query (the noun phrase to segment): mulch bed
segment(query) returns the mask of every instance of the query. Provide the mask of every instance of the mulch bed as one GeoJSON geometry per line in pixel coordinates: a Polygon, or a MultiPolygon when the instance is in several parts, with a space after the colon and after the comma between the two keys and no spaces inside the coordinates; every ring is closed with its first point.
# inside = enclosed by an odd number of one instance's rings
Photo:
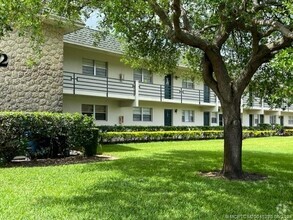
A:
{"type": "Polygon", "coordinates": [[[13,162],[8,163],[3,167],[35,167],[54,166],[63,165],[74,164],[89,163],[107,161],[116,160],[117,158],[111,156],[105,155],[98,155],[91,157],[85,157],[81,155],[77,155],[79,156],[73,156],[62,158],[50,159],[52,158],[44,159],[37,159],[29,161],[13,162]]]}

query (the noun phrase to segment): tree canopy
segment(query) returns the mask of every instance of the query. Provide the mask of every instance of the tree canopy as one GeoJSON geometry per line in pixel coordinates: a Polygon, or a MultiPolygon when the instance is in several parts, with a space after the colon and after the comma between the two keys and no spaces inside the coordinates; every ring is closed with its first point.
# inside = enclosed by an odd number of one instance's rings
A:
{"type": "Polygon", "coordinates": [[[293,60],[292,62],[293,54],[293,48],[289,48],[280,52],[268,65],[264,65],[255,75],[252,80],[251,84],[249,85],[250,89],[254,94],[255,96],[262,97],[266,103],[273,107],[281,108],[285,110],[293,104],[293,60]]]}
{"type": "Polygon", "coordinates": [[[73,23],[80,19],[80,15],[89,13],[91,10],[85,7],[86,0],[73,1],[69,0],[68,1],[60,0],[0,0],[0,38],[4,36],[9,34],[9,32],[17,30],[20,35],[26,35],[30,36],[32,40],[32,44],[37,46],[41,44],[43,39],[42,32],[42,23],[50,16],[56,16],[55,20],[67,19],[68,25],[73,23]]]}

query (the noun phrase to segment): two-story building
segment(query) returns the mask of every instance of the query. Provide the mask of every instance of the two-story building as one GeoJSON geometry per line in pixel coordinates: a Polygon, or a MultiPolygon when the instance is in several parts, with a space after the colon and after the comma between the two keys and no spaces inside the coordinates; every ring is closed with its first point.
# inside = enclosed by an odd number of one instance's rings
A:
{"type": "MultiPolygon", "coordinates": [[[[84,28],[64,36],[64,51],[63,112],[80,112],[84,114],[93,115],[98,125],[132,125],[199,126],[212,126],[223,125],[222,115],[220,103],[214,93],[206,86],[201,82],[194,82],[180,77],[180,71],[184,71],[184,68],[178,70],[178,74],[166,74],[165,76],[153,73],[145,69],[133,69],[124,64],[120,61],[122,54],[119,44],[114,38],[109,37],[97,43],[95,39],[96,30],[84,28]]],[[[293,107],[281,109],[272,109],[260,99],[256,99],[251,103],[247,104],[247,98],[243,98],[242,118],[244,126],[255,126],[260,123],[281,124],[287,126],[293,126],[293,107]]]]}
{"type": "MultiPolygon", "coordinates": [[[[87,28],[83,28],[76,31],[72,30],[65,30],[50,23],[45,25],[46,41],[43,46],[42,55],[35,65],[30,66],[28,62],[33,51],[30,47],[27,38],[17,36],[13,34],[9,37],[3,39],[0,43],[3,52],[7,53],[9,60],[8,68],[0,68],[0,111],[30,111],[77,112],[93,116],[97,125],[141,125],[146,126],[150,125],[167,126],[212,126],[223,125],[221,106],[215,94],[201,82],[195,82],[181,77],[179,73],[185,69],[180,67],[177,74],[170,74],[162,75],[151,72],[145,69],[133,69],[120,61],[122,54],[119,43],[110,36],[96,43],[95,37],[96,31],[87,28]]],[[[251,103],[247,104],[247,98],[243,97],[242,117],[244,126],[255,126],[260,123],[280,124],[293,127],[293,106],[280,109],[272,109],[260,99],[256,99],[251,103]]]]}

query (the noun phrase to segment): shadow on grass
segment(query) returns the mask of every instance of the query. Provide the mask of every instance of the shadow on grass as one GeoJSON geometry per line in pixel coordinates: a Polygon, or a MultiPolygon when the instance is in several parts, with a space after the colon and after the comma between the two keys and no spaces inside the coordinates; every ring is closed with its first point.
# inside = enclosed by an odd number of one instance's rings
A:
{"type": "Polygon", "coordinates": [[[106,155],[107,153],[116,152],[124,152],[135,151],[139,151],[139,149],[133,147],[125,146],[127,145],[113,144],[107,144],[102,146],[104,147],[102,148],[107,149],[106,155]]]}
{"type": "Polygon", "coordinates": [[[196,171],[220,169],[222,161],[222,153],[218,151],[183,151],[178,150],[156,155],[148,158],[126,158],[103,164],[86,164],[80,172],[109,171],[114,171],[120,174],[106,178],[98,179],[95,183],[81,190],[78,196],[69,196],[65,197],[47,196],[42,198],[37,202],[38,206],[47,208],[64,205],[74,216],[81,216],[85,219],[225,219],[229,215],[277,215],[276,206],[291,201],[293,193],[293,177],[291,163],[292,155],[244,152],[244,167],[251,172],[258,172],[269,175],[269,180],[254,182],[232,181],[224,179],[210,179],[197,175],[196,171]]]}

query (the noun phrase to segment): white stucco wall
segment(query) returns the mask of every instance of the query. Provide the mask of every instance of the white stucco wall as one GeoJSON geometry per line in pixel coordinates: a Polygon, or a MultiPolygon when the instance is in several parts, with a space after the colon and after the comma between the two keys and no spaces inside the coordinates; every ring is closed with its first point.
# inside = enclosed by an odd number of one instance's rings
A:
{"type": "MultiPolygon", "coordinates": [[[[124,121],[123,125],[132,125],[155,126],[164,126],[164,109],[172,109],[173,118],[172,119],[174,126],[203,126],[203,113],[206,111],[210,111],[211,107],[206,107],[191,105],[187,105],[167,103],[162,103],[142,101],[139,103],[139,107],[143,107],[152,108],[153,112],[153,116],[152,121],[148,122],[137,121],[133,121],[133,101],[128,101],[122,100],[88,96],[70,95],[64,94],[63,99],[63,111],[66,112],[74,113],[76,112],[81,113],[81,104],[103,105],[107,105],[108,115],[108,119],[105,121],[94,121],[98,125],[119,125],[119,116],[124,116],[124,121]],[[182,122],[182,110],[190,110],[194,111],[194,122],[182,122]]],[[[218,119],[216,124],[211,124],[211,126],[217,126],[219,122],[218,119]]]]}
{"type": "Polygon", "coordinates": [[[105,53],[99,52],[84,48],[77,48],[69,46],[65,43],[64,52],[64,71],[67,71],[77,73],[82,73],[82,58],[91,59],[106,62],[108,63],[108,77],[113,78],[118,78],[120,73],[121,74],[125,74],[125,80],[133,80],[132,73],[132,69],[129,67],[125,65],[121,65],[120,58],[117,56],[111,56],[105,53]]]}
{"type": "MultiPolygon", "coordinates": [[[[110,54],[105,52],[72,45],[65,43],[64,48],[64,71],[66,71],[78,73],[82,73],[82,58],[92,59],[101,61],[108,62],[108,76],[114,78],[119,78],[119,74],[123,74],[125,80],[133,80],[133,70],[130,66],[125,64],[120,61],[121,57],[117,55],[110,54]]],[[[153,83],[163,85],[164,83],[164,75],[160,74],[153,74],[153,83]]],[[[174,76],[172,76],[173,86],[182,87],[182,78],[180,77],[176,79],[174,76]]],[[[203,90],[203,82],[195,82],[194,87],[195,89],[199,89],[203,90]]]]}

